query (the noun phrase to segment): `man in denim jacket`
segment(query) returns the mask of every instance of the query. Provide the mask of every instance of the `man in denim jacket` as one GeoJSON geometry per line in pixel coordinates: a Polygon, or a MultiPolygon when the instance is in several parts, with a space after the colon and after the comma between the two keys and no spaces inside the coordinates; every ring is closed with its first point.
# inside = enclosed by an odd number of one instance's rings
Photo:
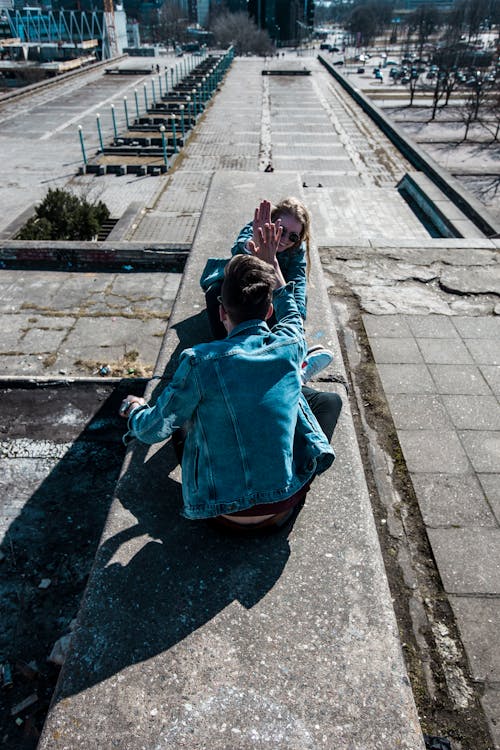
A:
{"type": "Polygon", "coordinates": [[[280,234],[279,225],[270,224],[262,234],[260,247],[253,246],[253,255],[237,255],[227,264],[221,298],[220,315],[227,331],[226,339],[198,345],[182,352],[177,369],[170,384],[161,394],[152,408],[139,397],[127,396],[120,412],[128,418],[129,435],[147,443],[162,441],[183,427],[185,433],[182,460],[182,486],[185,516],[191,519],[216,518],[253,528],[286,520],[304,496],[313,477],[328,468],[335,458],[329,441],[342,405],[338,394],[321,394],[308,388],[307,401],[302,391],[300,372],[306,350],[301,317],[294,298],[293,283],[286,284],[276,258],[276,250],[280,234]],[[328,412],[325,433],[321,428],[308,403],[317,401],[320,396],[320,410],[328,412]],[[277,321],[271,332],[266,322],[274,310],[277,321]]]}

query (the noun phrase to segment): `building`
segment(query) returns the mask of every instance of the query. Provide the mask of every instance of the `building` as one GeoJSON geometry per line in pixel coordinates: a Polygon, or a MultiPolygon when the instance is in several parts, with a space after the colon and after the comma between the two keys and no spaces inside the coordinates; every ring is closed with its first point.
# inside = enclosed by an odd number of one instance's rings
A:
{"type": "Polygon", "coordinates": [[[283,45],[295,45],[312,35],[314,20],[314,0],[249,0],[248,5],[249,16],[255,20],[259,27],[267,30],[272,39],[283,45]]]}

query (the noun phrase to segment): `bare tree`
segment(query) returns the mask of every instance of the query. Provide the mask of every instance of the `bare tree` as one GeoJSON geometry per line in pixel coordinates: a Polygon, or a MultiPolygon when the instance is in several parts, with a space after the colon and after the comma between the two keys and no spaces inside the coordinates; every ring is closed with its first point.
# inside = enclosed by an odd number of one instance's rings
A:
{"type": "Polygon", "coordinates": [[[216,18],[211,28],[216,43],[222,47],[227,47],[233,44],[236,55],[241,55],[247,53],[262,55],[273,54],[274,48],[268,33],[258,28],[256,24],[243,12],[236,13],[226,13],[222,14],[216,18]]]}
{"type": "Polygon", "coordinates": [[[440,13],[434,5],[426,4],[418,7],[409,17],[408,20],[409,28],[416,33],[417,37],[418,53],[419,58],[422,58],[424,44],[427,42],[430,36],[437,28],[440,22],[440,13]]]}
{"type": "Polygon", "coordinates": [[[171,45],[175,48],[175,45],[184,43],[187,39],[187,28],[189,21],[185,11],[180,3],[176,0],[165,0],[158,14],[158,38],[167,45],[171,45]]]}

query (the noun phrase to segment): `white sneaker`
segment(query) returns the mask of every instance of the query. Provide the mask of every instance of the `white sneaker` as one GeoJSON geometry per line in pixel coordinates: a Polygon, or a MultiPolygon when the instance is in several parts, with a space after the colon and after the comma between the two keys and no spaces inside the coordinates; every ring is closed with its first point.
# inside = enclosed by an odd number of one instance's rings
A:
{"type": "Polygon", "coordinates": [[[302,365],[301,377],[303,385],[307,382],[330,364],[333,360],[333,354],[322,346],[320,345],[316,345],[309,348],[305,359],[302,365]]]}

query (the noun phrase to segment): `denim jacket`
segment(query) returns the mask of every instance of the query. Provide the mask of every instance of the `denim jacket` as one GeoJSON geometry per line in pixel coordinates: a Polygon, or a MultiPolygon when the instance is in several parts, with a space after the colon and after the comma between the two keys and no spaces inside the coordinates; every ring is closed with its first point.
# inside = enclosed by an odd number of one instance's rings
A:
{"type": "Polygon", "coordinates": [[[185,517],[193,519],[206,518],[248,509],[257,504],[279,501],[290,497],[315,475],[327,469],[334,460],[334,453],[301,392],[300,368],[306,352],[301,320],[294,298],[292,283],[274,292],[273,301],[278,322],[271,331],[264,321],[257,319],[243,322],[234,328],[226,339],[198,345],[183,351],[173,378],[152,407],[144,406],[136,408],[129,418],[129,435],[149,444],[162,441],[183,425],[188,428],[182,463],[182,485],[185,517]]]}
{"type": "MultiPolygon", "coordinates": [[[[295,284],[295,298],[299,312],[304,322],[306,318],[307,296],[306,262],[304,242],[300,246],[278,253],[277,258],[285,280],[288,282],[293,281],[295,284]]],[[[231,251],[232,255],[247,253],[246,244],[253,237],[253,222],[250,222],[242,228],[234,245],[231,251]]]]}

